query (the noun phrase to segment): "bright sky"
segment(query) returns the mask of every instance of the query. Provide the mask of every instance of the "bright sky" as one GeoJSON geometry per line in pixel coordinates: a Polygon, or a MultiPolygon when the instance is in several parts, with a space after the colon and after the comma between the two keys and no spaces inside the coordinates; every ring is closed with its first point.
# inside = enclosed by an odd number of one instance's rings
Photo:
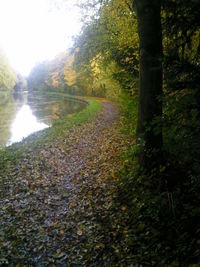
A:
{"type": "Polygon", "coordinates": [[[28,75],[32,67],[37,63],[48,59],[52,59],[55,55],[64,50],[72,45],[72,36],[77,35],[81,28],[80,15],[78,8],[72,5],[77,1],[69,0],[64,1],[69,4],[67,8],[58,9],[49,4],[53,0],[0,0],[0,48],[2,48],[6,54],[12,67],[23,75],[28,75]]]}

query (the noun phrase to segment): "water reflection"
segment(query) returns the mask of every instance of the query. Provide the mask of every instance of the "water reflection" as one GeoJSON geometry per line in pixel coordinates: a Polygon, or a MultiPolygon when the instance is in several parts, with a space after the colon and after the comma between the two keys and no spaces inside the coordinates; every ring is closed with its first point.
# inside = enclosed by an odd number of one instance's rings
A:
{"type": "Polygon", "coordinates": [[[34,92],[34,93],[28,95],[27,102],[29,106],[30,106],[33,113],[38,119],[38,120],[43,122],[47,124],[51,124],[52,121],[60,118],[70,113],[73,113],[78,111],[85,107],[85,103],[81,103],[73,100],[68,99],[64,97],[64,98],[58,94],[50,94],[40,93],[39,95],[34,92]]]}
{"type": "Polygon", "coordinates": [[[7,100],[2,104],[0,100],[0,148],[9,145],[13,143],[18,142],[32,133],[43,129],[51,126],[53,120],[63,117],[67,116],[69,114],[79,111],[85,107],[85,103],[82,103],[68,99],[63,95],[55,94],[34,93],[30,93],[26,92],[23,94],[18,94],[10,95],[7,100]]]}
{"type": "Polygon", "coordinates": [[[19,142],[24,138],[35,132],[46,128],[49,127],[47,124],[40,122],[38,122],[36,117],[33,114],[29,106],[27,105],[23,105],[18,112],[17,111],[16,117],[11,126],[11,137],[7,145],[9,145],[16,142],[19,142]]]}

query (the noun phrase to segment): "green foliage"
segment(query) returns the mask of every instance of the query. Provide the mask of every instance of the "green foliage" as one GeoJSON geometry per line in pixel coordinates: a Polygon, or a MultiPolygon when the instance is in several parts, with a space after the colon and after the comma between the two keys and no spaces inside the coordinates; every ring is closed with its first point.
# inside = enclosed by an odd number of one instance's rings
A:
{"type": "MultiPolygon", "coordinates": [[[[130,9],[131,3],[128,1],[124,1],[114,0],[101,7],[98,20],[93,20],[84,28],[83,32],[76,41],[76,45],[79,49],[75,56],[75,65],[76,69],[80,74],[82,78],[81,81],[88,79],[88,73],[84,73],[86,68],[90,74],[90,78],[89,82],[92,87],[93,94],[102,96],[103,92],[107,96],[113,97],[113,95],[119,95],[121,89],[128,91],[131,93],[136,90],[138,71],[138,47],[137,26],[134,14],[130,9]],[[94,73],[91,64],[95,62],[98,67],[98,72],[94,73]],[[112,92],[116,90],[113,94],[112,92]]],[[[83,89],[87,92],[87,86],[83,89]]]]}
{"type": "Polygon", "coordinates": [[[199,173],[199,161],[200,155],[198,149],[200,142],[199,138],[200,124],[200,88],[199,84],[200,74],[200,58],[199,54],[200,42],[199,36],[200,32],[199,18],[198,11],[200,7],[199,1],[172,1],[164,0],[163,5],[162,17],[163,23],[163,35],[164,57],[164,81],[163,118],[164,148],[171,162],[175,161],[179,165],[185,166],[188,171],[194,173],[199,173]]]}
{"type": "Polygon", "coordinates": [[[5,90],[1,91],[0,92],[0,104],[2,105],[6,103],[9,96],[9,91],[3,91],[5,90]]]}
{"type": "Polygon", "coordinates": [[[166,0],[163,3],[163,13],[162,20],[163,18],[164,48],[165,56],[164,60],[165,66],[165,80],[168,91],[178,91],[187,89],[191,90],[195,90],[197,105],[199,105],[199,101],[200,97],[199,92],[200,64],[200,56],[199,52],[200,46],[200,33],[199,16],[198,11],[200,7],[199,1],[177,1],[173,2],[166,0]]]}
{"type": "Polygon", "coordinates": [[[169,156],[171,160],[178,163],[187,168],[189,167],[188,171],[199,173],[200,168],[199,163],[200,154],[199,150],[200,142],[199,138],[200,126],[199,110],[195,107],[197,106],[196,99],[196,92],[193,90],[182,90],[171,94],[167,97],[165,97],[164,102],[163,127],[164,139],[165,141],[164,146],[166,152],[169,156]]]}
{"type": "MultiPolygon", "coordinates": [[[[187,182],[183,183],[181,189],[178,185],[174,191],[163,190],[162,192],[152,192],[151,175],[143,176],[134,169],[132,171],[134,160],[128,157],[126,166],[118,176],[120,179],[118,186],[119,202],[127,206],[127,212],[129,217],[128,226],[128,236],[129,248],[134,259],[141,264],[145,266],[158,266],[158,262],[162,266],[174,266],[175,261],[177,266],[185,267],[194,265],[191,264],[199,264],[199,234],[200,230],[198,222],[200,213],[198,205],[200,200],[198,192],[199,190],[199,176],[187,178],[187,182]]],[[[162,172],[159,178],[163,178],[162,172]]]]}
{"type": "MultiPolygon", "coordinates": [[[[127,215],[130,219],[127,224],[128,230],[128,241],[132,257],[143,266],[199,266],[200,262],[199,251],[200,230],[198,221],[200,217],[199,202],[200,178],[199,174],[200,168],[200,156],[199,151],[200,141],[199,136],[200,130],[199,79],[200,75],[199,54],[200,41],[199,36],[199,1],[163,1],[163,8],[162,15],[163,25],[164,73],[163,118],[157,118],[154,123],[163,125],[164,147],[164,161],[159,172],[153,170],[145,175],[138,171],[137,158],[137,145],[133,144],[124,158],[124,165],[119,175],[118,192],[119,196],[118,203],[122,203],[127,206],[127,215]],[[157,184],[151,182],[157,180],[157,184]]],[[[135,132],[135,127],[125,120],[126,125],[135,132]]],[[[130,113],[129,106],[124,102],[126,113],[130,113]]]]}
{"type": "MultiPolygon", "coordinates": [[[[128,244],[129,250],[126,256],[127,259],[132,258],[136,262],[145,266],[163,266],[198,266],[200,261],[199,254],[199,243],[200,237],[199,218],[200,214],[199,203],[200,199],[199,194],[200,187],[199,166],[198,162],[199,156],[198,147],[195,147],[195,143],[199,141],[197,137],[193,141],[189,135],[193,138],[199,131],[198,121],[195,114],[188,114],[195,117],[188,120],[188,128],[181,126],[182,119],[181,115],[185,118],[185,114],[181,114],[182,106],[178,111],[178,105],[170,102],[175,100],[173,95],[165,104],[165,111],[168,115],[168,119],[174,120],[173,125],[171,121],[164,125],[164,137],[166,150],[170,149],[174,153],[166,156],[164,165],[160,167],[160,172],[152,170],[149,174],[142,174],[138,167],[137,158],[137,145],[133,141],[123,158],[124,163],[119,173],[115,174],[118,178],[116,185],[118,190],[118,197],[116,200],[116,206],[123,205],[125,208],[123,217],[129,218],[126,223],[126,238],[124,242],[128,244]],[[189,147],[185,144],[191,145],[194,152],[188,151],[189,147]],[[195,126],[198,128],[193,130],[191,135],[191,126],[195,126]],[[152,182],[156,179],[160,187],[152,182]],[[172,106],[176,106],[176,111],[170,109],[172,106]],[[177,151],[181,154],[177,157],[177,151]],[[166,111],[166,106],[170,108],[166,111]],[[193,154],[193,158],[189,157],[193,154]]],[[[130,100],[127,96],[123,96],[122,101],[122,106],[124,110],[123,128],[128,129],[131,136],[135,134],[135,125],[136,119],[135,108],[136,106],[135,99],[130,100]]],[[[185,95],[185,99],[180,102],[185,106],[192,98],[192,96],[185,95]]],[[[165,116],[163,122],[167,123],[167,119],[165,116]]]]}
{"type": "Polygon", "coordinates": [[[136,94],[131,96],[125,92],[122,91],[120,94],[119,103],[122,111],[122,115],[121,117],[123,125],[123,131],[125,131],[125,133],[133,137],[137,136],[136,135],[137,116],[138,103],[136,94]]]}
{"type": "Polygon", "coordinates": [[[15,85],[17,81],[17,77],[15,73],[9,64],[9,63],[6,57],[2,51],[0,49],[0,91],[7,90],[8,90],[12,89],[15,85]]]}

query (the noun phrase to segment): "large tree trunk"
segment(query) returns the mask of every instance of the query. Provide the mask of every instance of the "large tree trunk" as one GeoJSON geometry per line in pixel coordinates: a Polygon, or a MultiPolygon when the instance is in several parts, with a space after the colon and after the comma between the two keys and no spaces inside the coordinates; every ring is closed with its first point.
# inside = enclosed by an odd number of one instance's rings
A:
{"type": "Polygon", "coordinates": [[[156,118],[162,117],[162,104],[161,100],[162,90],[162,41],[161,18],[161,5],[160,0],[135,0],[134,3],[136,10],[138,22],[138,26],[140,45],[140,76],[139,99],[137,134],[137,138],[139,147],[139,162],[141,167],[148,170],[158,166],[162,157],[162,135],[161,118],[160,120],[160,124],[154,124],[156,118]]]}

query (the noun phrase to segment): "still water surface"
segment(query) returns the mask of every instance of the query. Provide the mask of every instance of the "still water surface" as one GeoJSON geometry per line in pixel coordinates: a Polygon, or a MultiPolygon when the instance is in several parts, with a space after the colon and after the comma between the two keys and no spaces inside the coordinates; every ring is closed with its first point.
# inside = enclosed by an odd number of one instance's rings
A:
{"type": "Polygon", "coordinates": [[[10,96],[5,103],[0,104],[0,148],[13,144],[13,143],[22,141],[24,138],[33,133],[51,126],[53,120],[60,118],[79,111],[84,108],[86,104],[84,103],[69,99],[60,94],[28,94],[28,92],[24,92],[23,94],[19,94],[11,95],[10,96]]]}

